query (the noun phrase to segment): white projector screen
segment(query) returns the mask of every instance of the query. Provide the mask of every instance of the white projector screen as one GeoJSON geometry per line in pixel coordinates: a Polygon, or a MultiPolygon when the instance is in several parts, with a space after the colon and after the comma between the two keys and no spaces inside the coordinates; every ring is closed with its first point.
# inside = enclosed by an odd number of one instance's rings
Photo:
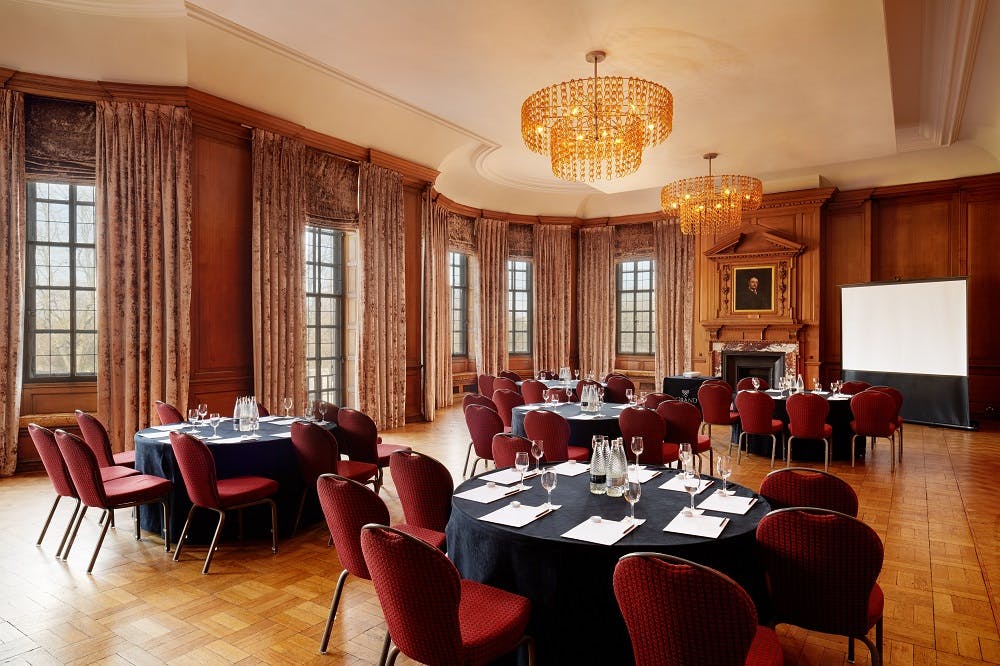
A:
{"type": "Polygon", "coordinates": [[[967,376],[967,282],[965,278],[955,279],[867,284],[842,287],[842,368],[851,370],[931,375],[967,376]]]}

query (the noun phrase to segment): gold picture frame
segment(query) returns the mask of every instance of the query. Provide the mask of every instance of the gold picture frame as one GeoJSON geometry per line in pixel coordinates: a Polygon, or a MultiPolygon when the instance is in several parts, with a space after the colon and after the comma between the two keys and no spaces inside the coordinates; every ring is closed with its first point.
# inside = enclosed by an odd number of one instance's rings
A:
{"type": "Polygon", "coordinates": [[[733,266],[733,289],[731,302],[734,313],[740,314],[751,313],[770,313],[775,311],[775,268],[773,264],[763,265],[733,266]]]}

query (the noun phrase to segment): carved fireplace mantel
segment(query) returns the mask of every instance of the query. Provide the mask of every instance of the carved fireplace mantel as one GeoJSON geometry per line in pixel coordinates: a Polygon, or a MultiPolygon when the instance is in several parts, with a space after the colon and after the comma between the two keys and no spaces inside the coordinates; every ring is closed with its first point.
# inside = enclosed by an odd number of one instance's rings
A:
{"type": "Polygon", "coordinates": [[[801,322],[765,321],[745,321],[715,320],[702,323],[711,342],[760,342],[783,343],[798,343],[800,333],[804,326],[801,322]]]}

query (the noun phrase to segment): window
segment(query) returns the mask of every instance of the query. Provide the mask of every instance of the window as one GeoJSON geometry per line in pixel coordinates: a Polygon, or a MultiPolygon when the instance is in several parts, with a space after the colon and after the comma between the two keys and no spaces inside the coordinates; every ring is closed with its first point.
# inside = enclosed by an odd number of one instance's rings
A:
{"type": "Polygon", "coordinates": [[[468,357],[468,315],[469,297],[468,256],[455,252],[449,252],[449,281],[451,293],[451,321],[452,343],[452,355],[458,357],[468,357]]]}
{"type": "Polygon", "coordinates": [[[532,286],[531,265],[528,261],[520,260],[508,260],[508,353],[518,355],[530,354],[532,345],[531,332],[532,302],[531,294],[532,286]]]}
{"type": "Polygon", "coordinates": [[[617,353],[622,354],[652,355],[654,351],[654,319],[653,314],[654,292],[653,260],[639,260],[619,263],[617,274],[618,310],[618,338],[617,353]]]}
{"type": "Polygon", "coordinates": [[[95,186],[64,183],[28,182],[27,190],[25,361],[25,381],[80,380],[93,381],[96,377],[96,345],[97,341],[94,200],[95,186]]]}
{"type": "Polygon", "coordinates": [[[336,230],[307,225],[305,234],[306,350],[306,368],[307,398],[311,404],[319,399],[339,406],[343,404],[344,370],[345,359],[344,348],[344,232],[336,230]]]}

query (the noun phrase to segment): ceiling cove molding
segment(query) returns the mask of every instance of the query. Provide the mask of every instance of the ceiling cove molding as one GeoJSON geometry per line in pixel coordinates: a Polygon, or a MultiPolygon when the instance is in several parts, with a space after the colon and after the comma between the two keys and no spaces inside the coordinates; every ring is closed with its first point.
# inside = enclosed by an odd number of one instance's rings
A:
{"type": "Polygon", "coordinates": [[[185,14],[183,3],[178,0],[116,0],[112,2],[105,0],[24,0],[30,4],[45,6],[57,9],[89,14],[113,17],[146,19],[183,18],[185,14]]]}
{"type": "Polygon", "coordinates": [[[492,144],[491,141],[467,129],[417,107],[346,74],[320,61],[259,34],[189,2],[185,2],[187,14],[192,19],[228,33],[242,40],[313,69],[323,74],[396,106],[409,112],[427,119],[450,130],[481,143],[492,144]]]}
{"type": "Polygon", "coordinates": [[[593,188],[581,183],[561,182],[532,178],[514,178],[500,174],[489,166],[489,158],[500,146],[493,143],[482,144],[472,153],[472,160],[476,171],[480,176],[497,184],[518,189],[545,193],[566,194],[582,194],[591,192],[593,188]]]}

